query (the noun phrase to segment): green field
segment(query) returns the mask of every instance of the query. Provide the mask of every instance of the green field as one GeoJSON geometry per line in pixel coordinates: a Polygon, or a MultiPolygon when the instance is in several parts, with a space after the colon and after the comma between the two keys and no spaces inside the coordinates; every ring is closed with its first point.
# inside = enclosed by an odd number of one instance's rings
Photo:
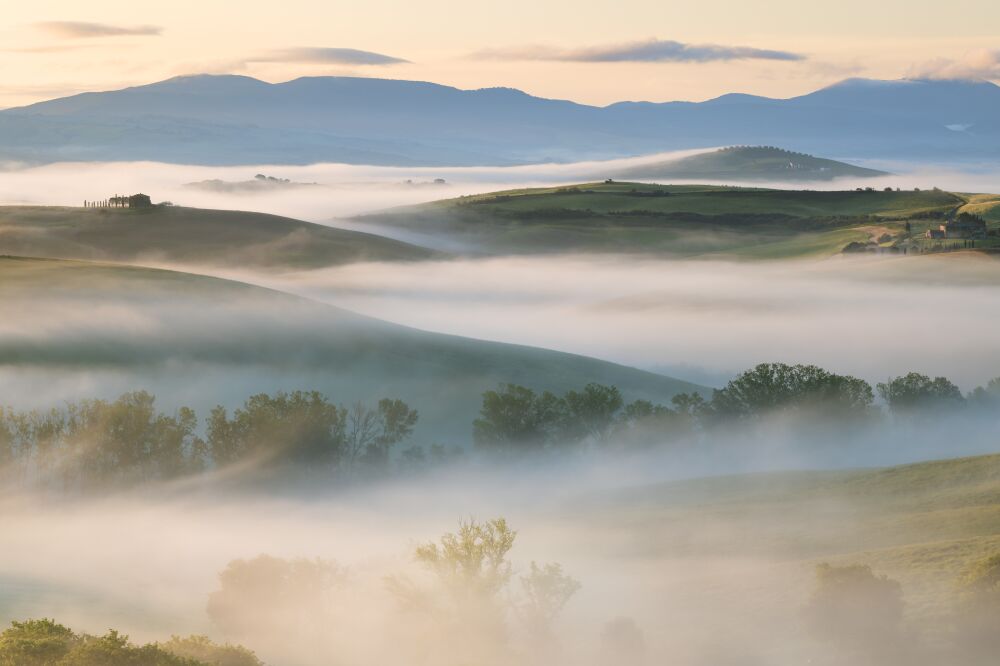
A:
{"type": "Polygon", "coordinates": [[[92,209],[57,207],[0,206],[0,254],[133,263],[173,263],[196,266],[251,268],[273,270],[317,268],[363,260],[390,261],[420,260],[435,256],[431,251],[378,236],[337,229],[283,217],[258,213],[161,206],[145,209],[92,209]]]}
{"type": "Polygon", "coordinates": [[[915,228],[930,226],[967,203],[968,197],[942,191],[812,191],[689,185],[653,185],[615,181],[564,187],[516,190],[464,197],[363,216],[358,221],[410,229],[426,234],[463,240],[472,251],[490,254],[566,252],[627,252],[685,256],[721,255],[743,258],[774,258],[833,255],[848,243],[878,238],[887,232],[898,240],[906,220],[915,228]]]}
{"type": "MultiPolygon", "coordinates": [[[[675,393],[707,389],[672,378],[578,355],[425,332],[380,321],[305,299],[236,282],[172,271],[73,261],[0,257],[0,370],[47,389],[52,375],[71,385],[102,387],[105,395],[125,390],[148,389],[167,400],[167,404],[190,403],[202,411],[218,402],[236,404],[253,393],[301,389],[319,389],[339,402],[369,401],[388,396],[404,399],[421,411],[420,437],[456,444],[467,442],[484,392],[506,381],[564,393],[593,381],[618,386],[626,396],[666,403],[675,393]]],[[[65,398],[95,397],[88,390],[65,398]]],[[[9,394],[7,400],[29,397],[9,394]]]]}

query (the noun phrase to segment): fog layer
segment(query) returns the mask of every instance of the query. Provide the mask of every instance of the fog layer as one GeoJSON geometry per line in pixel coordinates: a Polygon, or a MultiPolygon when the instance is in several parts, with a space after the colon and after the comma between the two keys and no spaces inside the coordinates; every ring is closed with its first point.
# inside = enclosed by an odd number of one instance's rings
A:
{"type": "Polygon", "coordinates": [[[968,390],[1000,374],[1000,341],[995,334],[1000,314],[993,305],[1000,299],[1000,261],[973,253],[918,257],[839,257],[825,261],[731,262],[705,260],[675,261],[609,256],[525,257],[401,264],[359,264],[265,280],[265,284],[301,294],[373,316],[429,330],[558,349],[664,372],[714,386],[741,370],[767,360],[815,364],[875,382],[913,370],[950,377],[968,390]]]}

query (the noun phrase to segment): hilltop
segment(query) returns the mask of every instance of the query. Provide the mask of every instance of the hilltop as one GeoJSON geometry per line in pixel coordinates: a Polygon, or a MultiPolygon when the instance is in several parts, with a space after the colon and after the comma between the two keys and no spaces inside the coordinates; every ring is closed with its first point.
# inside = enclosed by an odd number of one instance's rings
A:
{"type": "Polygon", "coordinates": [[[839,159],[872,158],[952,162],[994,160],[1000,155],[1000,87],[988,82],[851,80],[788,100],[735,93],[702,102],[622,102],[602,107],[537,97],[507,87],[466,90],[427,82],[347,77],[311,77],[273,84],[243,76],[187,76],[120,90],[87,93],[0,111],[0,160],[13,162],[98,161],[148,160],[188,164],[305,164],[321,162],[390,165],[498,165],[531,162],[563,162],[631,156],[720,145],[777,145],[839,159]]]}
{"type": "Polygon", "coordinates": [[[371,401],[388,396],[403,399],[421,411],[419,436],[425,440],[461,444],[471,437],[471,423],[480,408],[481,393],[504,381],[561,392],[593,382],[618,386],[627,397],[667,402],[675,393],[708,390],[677,379],[573,354],[425,332],[358,315],[349,311],[247,284],[181,272],[87,262],[0,257],[0,321],[8,322],[0,331],[0,365],[17,369],[20,386],[37,386],[39,393],[97,385],[124,390],[149,389],[168,402],[182,399],[202,411],[218,403],[233,405],[252,393],[316,388],[341,402],[371,401]],[[56,369],[62,382],[58,388],[49,383],[56,369]]]}
{"type": "Polygon", "coordinates": [[[758,147],[736,146],[677,159],[640,165],[611,174],[615,179],[624,179],[738,181],[825,181],[840,178],[870,178],[889,175],[885,172],[773,147],[758,147]]]}
{"type": "Polygon", "coordinates": [[[379,236],[334,228],[284,217],[259,213],[164,206],[141,208],[81,208],[21,206],[2,206],[0,210],[0,254],[135,263],[161,262],[187,265],[285,270],[317,268],[359,261],[412,261],[436,257],[436,252],[379,236]]]}
{"type": "Polygon", "coordinates": [[[459,198],[385,211],[355,218],[377,230],[399,228],[433,237],[460,239],[473,251],[485,254],[575,252],[621,252],[676,256],[723,255],[751,258],[772,258],[833,255],[852,242],[864,244],[875,238],[885,245],[901,239],[908,221],[915,237],[973,201],[985,210],[998,203],[991,199],[936,190],[918,191],[878,190],[814,191],[695,185],[659,185],[611,181],[562,187],[513,190],[459,198]]]}

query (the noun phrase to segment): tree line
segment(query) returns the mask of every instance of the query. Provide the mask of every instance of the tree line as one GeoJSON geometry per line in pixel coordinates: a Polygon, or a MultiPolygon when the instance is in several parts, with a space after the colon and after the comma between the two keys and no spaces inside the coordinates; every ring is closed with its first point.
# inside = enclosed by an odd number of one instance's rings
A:
{"type": "MultiPolygon", "coordinates": [[[[106,490],[190,477],[207,471],[238,469],[276,474],[355,475],[427,467],[459,455],[461,448],[405,446],[418,424],[419,413],[402,400],[383,398],[373,405],[357,403],[346,407],[313,390],[253,395],[232,412],[217,405],[203,422],[189,406],[167,413],[157,408],[154,395],[138,390],[112,400],[85,400],[54,409],[21,411],[0,408],[0,479],[8,484],[72,492],[106,490]]],[[[948,378],[909,373],[872,386],[863,380],[810,365],[762,364],[742,373],[708,397],[695,393],[681,393],[664,405],[645,400],[626,401],[618,388],[594,383],[559,394],[506,383],[483,394],[480,412],[471,427],[476,450],[514,454],[592,444],[624,447],[684,440],[715,430],[778,417],[813,428],[851,428],[888,418],[901,423],[974,409],[1000,407],[1000,377],[965,395],[948,378]],[[875,404],[878,394],[886,408],[875,404]]]]}
{"type": "Polygon", "coordinates": [[[473,435],[476,446],[485,450],[512,452],[549,449],[588,443],[626,445],[692,437],[697,434],[777,417],[812,427],[851,428],[889,418],[896,423],[906,423],[977,408],[1000,408],[1000,377],[966,395],[946,377],[931,377],[915,372],[889,379],[873,387],[863,379],[831,372],[816,366],[763,363],[736,376],[723,388],[714,390],[709,398],[695,392],[675,395],[668,406],[639,399],[626,404],[618,388],[594,384],[560,395],[548,391],[538,392],[523,386],[504,384],[484,394],[479,417],[474,423],[473,435]],[[876,394],[882,399],[885,409],[876,404],[876,394]]]}
{"type": "Polygon", "coordinates": [[[151,393],[140,391],[127,393],[113,401],[85,400],[54,409],[23,411],[0,409],[0,477],[23,485],[66,491],[105,490],[181,478],[207,471],[239,466],[274,469],[309,468],[326,474],[387,466],[391,448],[410,437],[419,414],[400,400],[384,398],[373,406],[358,403],[348,407],[334,403],[316,391],[253,395],[231,413],[219,405],[211,411],[202,433],[195,410],[183,406],[171,413],[160,412],[151,393]]]}

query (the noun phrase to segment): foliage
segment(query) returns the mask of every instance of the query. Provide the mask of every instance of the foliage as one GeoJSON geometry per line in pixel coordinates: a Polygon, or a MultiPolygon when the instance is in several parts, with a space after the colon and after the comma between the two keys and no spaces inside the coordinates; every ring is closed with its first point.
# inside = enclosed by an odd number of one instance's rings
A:
{"type": "Polygon", "coordinates": [[[193,410],[183,407],[169,415],[156,411],[154,396],[144,391],[125,393],[113,402],[90,400],[47,411],[17,412],[13,410],[0,410],[0,457],[8,456],[24,476],[31,476],[48,486],[65,489],[105,488],[175,478],[201,470],[204,466],[204,444],[196,435],[197,419],[193,410]]]}
{"type": "Polygon", "coordinates": [[[531,561],[529,573],[521,577],[522,591],[524,598],[518,609],[521,618],[531,634],[538,640],[546,640],[550,634],[552,623],[568,602],[579,590],[581,586],[580,582],[564,573],[561,566],[556,563],[549,563],[541,566],[531,561]]]}
{"type": "Polygon", "coordinates": [[[829,641],[839,648],[870,653],[881,650],[885,645],[895,645],[899,638],[903,609],[902,589],[899,583],[884,576],[876,576],[868,565],[835,566],[820,563],[816,568],[817,587],[806,609],[806,621],[816,636],[829,641]]]}
{"type": "Polygon", "coordinates": [[[482,522],[472,519],[460,522],[457,532],[443,534],[439,541],[419,545],[414,552],[415,561],[431,575],[432,585],[422,587],[400,578],[387,579],[389,588],[403,604],[404,609],[416,612],[412,620],[423,624],[418,632],[424,639],[433,636],[428,649],[439,652],[441,644],[447,646],[447,651],[433,655],[430,664],[508,663],[512,660],[508,638],[506,617],[511,610],[523,618],[534,648],[540,647],[539,639],[547,638],[549,625],[579,588],[579,583],[564,573],[558,563],[539,566],[533,562],[528,573],[521,580],[521,598],[515,602],[508,588],[513,576],[513,565],[508,557],[518,535],[502,517],[482,522]]]}
{"type": "Polygon", "coordinates": [[[314,630],[314,623],[322,621],[331,595],[340,585],[344,574],[334,563],[318,559],[286,560],[262,554],[252,560],[233,560],[219,575],[220,588],[210,595],[207,608],[210,619],[227,635],[238,637],[252,637],[261,633],[284,631],[290,634],[308,634],[314,630]]]}
{"type": "Polygon", "coordinates": [[[11,627],[0,634],[0,666],[263,666],[250,650],[236,646],[218,646],[205,637],[175,638],[163,645],[151,644],[137,646],[129,642],[128,637],[113,629],[102,636],[79,634],[49,619],[12,622],[11,627]]]}
{"type": "Polygon", "coordinates": [[[822,413],[827,416],[863,418],[869,416],[873,400],[872,389],[865,381],[850,376],[838,375],[812,365],[789,365],[781,363],[762,363],[731,380],[724,388],[714,392],[710,407],[714,416],[730,419],[754,418],[781,412],[805,410],[822,413]]]}
{"type": "Polygon", "coordinates": [[[591,443],[602,444],[613,438],[620,439],[628,435],[637,440],[642,435],[649,436],[655,429],[651,425],[665,426],[677,414],[667,407],[642,401],[625,404],[620,392],[616,387],[590,383],[578,391],[570,391],[561,396],[548,392],[538,393],[527,387],[503,383],[498,390],[484,392],[480,416],[474,423],[473,434],[476,445],[485,450],[505,452],[534,451],[571,444],[591,443]]]}
{"type": "Polygon", "coordinates": [[[920,410],[933,411],[961,406],[964,401],[962,394],[958,387],[945,377],[931,378],[913,371],[903,376],[892,378],[887,382],[876,385],[878,392],[894,414],[912,414],[920,410]]]}
{"type": "Polygon", "coordinates": [[[429,543],[416,548],[415,559],[434,573],[442,584],[453,596],[492,599],[506,586],[512,575],[510,562],[506,558],[516,539],[516,532],[511,530],[502,517],[481,523],[475,520],[461,521],[457,533],[447,533],[441,537],[440,543],[429,543]]]}
{"type": "Polygon", "coordinates": [[[390,448],[410,436],[418,418],[418,413],[399,400],[382,399],[374,411],[357,402],[350,410],[332,403],[327,397],[316,391],[291,393],[259,394],[251,397],[229,417],[225,409],[220,406],[212,410],[208,423],[208,447],[214,461],[221,466],[242,462],[274,465],[313,466],[331,469],[343,466],[351,466],[360,462],[387,464],[390,448]]]}
{"type": "Polygon", "coordinates": [[[263,666],[263,662],[251,651],[242,646],[227,644],[221,645],[214,642],[204,635],[193,635],[185,638],[174,636],[168,641],[158,645],[164,651],[175,656],[192,660],[212,666],[263,666]]]}
{"type": "Polygon", "coordinates": [[[80,639],[71,630],[48,619],[22,621],[14,621],[9,629],[0,634],[0,666],[45,666],[58,663],[80,639]]]}
{"type": "Polygon", "coordinates": [[[553,437],[556,424],[560,418],[559,399],[549,391],[538,395],[532,390],[522,386],[504,384],[496,391],[488,391],[483,394],[483,402],[479,418],[474,421],[474,442],[480,447],[498,450],[530,450],[544,447],[553,437]]]}
{"type": "Polygon", "coordinates": [[[990,380],[985,387],[981,386],[974,389],[967,397],[967,401],[970,405],[979,407],[994,408],[1000,405],[1000,376],[990,380]]]}

